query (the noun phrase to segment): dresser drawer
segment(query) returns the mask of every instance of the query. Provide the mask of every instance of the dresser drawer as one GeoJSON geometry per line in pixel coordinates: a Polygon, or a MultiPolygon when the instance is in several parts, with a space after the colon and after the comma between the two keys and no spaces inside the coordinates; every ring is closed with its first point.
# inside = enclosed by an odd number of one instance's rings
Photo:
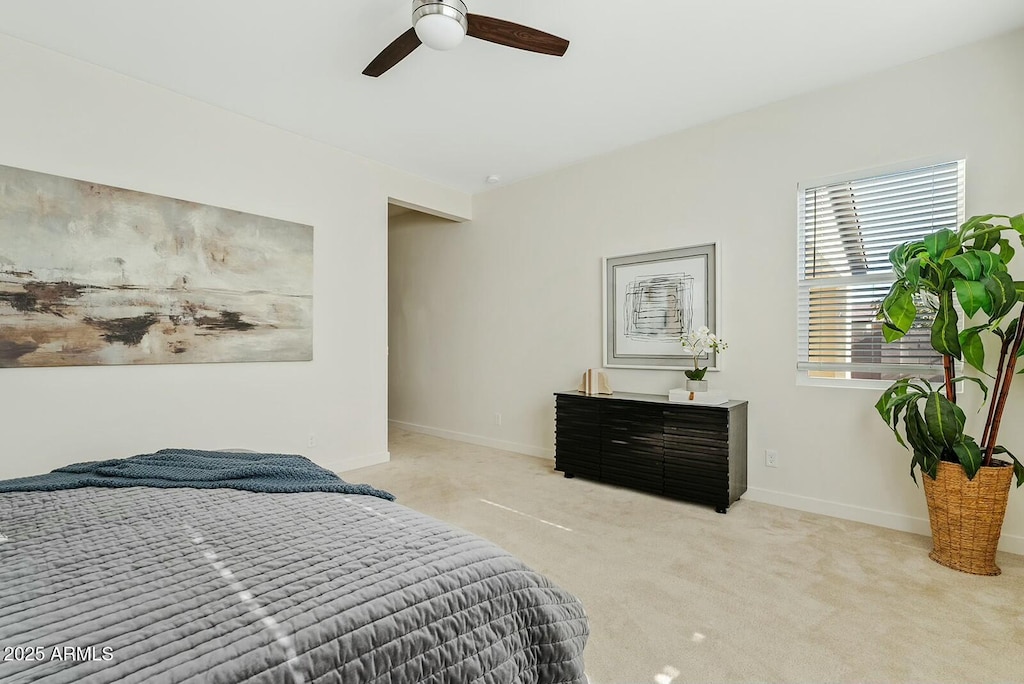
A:
{"type": "Polygon", "coordinates": [[[661,494],[666,483],[661,461],[647,461],[632,459],[618,459],[602,454],[601,463],[601,481],[650,492],[654,494],[661,494]]]}
{"type": "Polygon", "coordinates": [[[713,506],[722,514],[746,489],[746,402],[730,402],[726,405],[712,407],[670,403],[665,396],[647,395],[586,396],[574,393],[557,393],[556,398],[556,470],[642,491],[713,506]]]}
{"type": "Polygon", "coordinates": [[[712,460],[726,460],[729,455],[729,444],[721,439],[717,440],[665,434],[664,439],[664,454],[669,455],[677,455],[681,458],[697,457],[712,460]]]}

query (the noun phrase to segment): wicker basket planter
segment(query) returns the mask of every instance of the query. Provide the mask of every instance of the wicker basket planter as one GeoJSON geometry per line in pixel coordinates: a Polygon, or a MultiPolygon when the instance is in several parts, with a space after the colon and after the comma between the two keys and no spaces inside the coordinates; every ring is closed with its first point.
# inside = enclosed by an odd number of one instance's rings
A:
{"type": "Polygon", "coordinates": [[[980,575],[999,575],[1001,571],[994,561],[1005,514],[1013,471],[1013,467],[982,467],[972,480],[968,480],[962,466],[942,460],[939,464],[936,480],[923,475],[934,549],[929,555],[933,560],[945,566],[962,572],[980,575]]]}

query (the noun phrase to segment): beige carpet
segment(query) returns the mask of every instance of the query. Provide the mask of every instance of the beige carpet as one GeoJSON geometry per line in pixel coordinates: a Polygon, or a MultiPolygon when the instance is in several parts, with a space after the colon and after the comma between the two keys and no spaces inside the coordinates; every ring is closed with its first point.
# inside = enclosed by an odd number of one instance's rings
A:
{"type": "Polygon", "coordinates": [[[947,570],[926,558],[931,542],[923,537],[741,500],[724,516],[706,508],[577,479],[566,480],[542,459],[395,430],[390,434],[391,463],[348,472],[345,479],[368,482],[396,493],[399,502],[492,540],[579,597],[588,610],[592,632],[585,656],[591,684],[715,682],[1021,682],[1024,676],[1024,557],[1001,553],[1002,577],[980,578],[947,570]]]}

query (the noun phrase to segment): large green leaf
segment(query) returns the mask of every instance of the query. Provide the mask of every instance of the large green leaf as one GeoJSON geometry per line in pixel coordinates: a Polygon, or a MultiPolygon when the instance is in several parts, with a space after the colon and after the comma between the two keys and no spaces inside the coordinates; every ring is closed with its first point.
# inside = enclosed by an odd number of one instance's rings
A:
{"type": "MultiPolygon", "coordinates": [[[[1012,341],[1016,333],[1018,325],[1024,322],[1024,315],[1011,320],[1007,325],[1006,330],[1000,337],[1004,340],[1010,340],[1012,341]]],[[[1022,346],[1017,353],[1018,358],[1024,356],[1024,346],[1022,346]]],[[[1024,299],[1024,297],[1019,297],[1019,299],[1024,299]]]]}
{"type": "Polygon", "coordinates": [[[941,447],[934,442],[929,435],[926,423],[917,404],[913,403],[908,406],[905,416],[907,438],[915,452],[920,452],[931,458],[938,459],[942,451],[941,447]]]}
{"type": "Polygon", "coordinates": [[[1000,238],[1000,232],[996,231],[992,231],[975,237],[972,244],[973,249],[980,251],[988,251],[992,249],[997,245],[1000,238]]]}
{"type": "Polygon", "coordinates": [[[889,402],[907,394],[908,390],[909,378],[901,378],[889,386],[880,396],[875,406],[879,413],[883,419],[887,418],[889,402]]]}
{"type": "Polygon", "coordinates": [[[940,444],[947,448],[951,448],[962,440],[962,432],[964,420],[958,419],[957,411],[958,407],[938,391],[927,396],[924,416],[927,428],[928,434],[934,443],[940,444]]]}
{"type": "Polygon", "coordinates": [[[924,468],[924,459],[923,455],[915,451],[912,456],[910,468],[910,474],[916,485],[918,483],[915,471],[915,467],[919,467],[924,468]]]}
{"type": "MultiPolygon", "coordinates": [[[[1005,333],[998,336],[1002,339],[1012,339],[1016,333],[1017,327],[1020,322],[1020,317],[1011,320],[1007,325],[1005,333]]],[[[999,328],[994,331],[999,334],[999,328]]]]}
{"type": "Polygon", "coordinates": [[[959,339],[964,360],[971,366],[984,373],[985,350],[984,343],[980,335],[980,330],[977,328],[967,328],[959,334],[959,339]]]}
{"type": "Polygon", "coordinates": [[[957,456],[969,480],[972,480],[980,468],[982,461],[982,455],[979,445],[972,439],[967,437],[962,441],[953,446],[953,451],[957,456]]]}
{"type": "Polygon", "coordinates": [[[903,276],[912,288],[916,289],[920,284],[923,265],[921,258],[915,258],[908,260],[903,276]]]}
{"type": "Polygon", "coordinates": [[[889,251],[888,258],[894,270],[898,277],[903,277],[907,261],[907,255],[908,243],[901,243],[889,251]]]}
{"type": "Polygon", "coordinates": [[[930,257],[934,260],[939,260],[958,250],[960,246],[960,240],[956,233],[948,229],[941,229],[928,235],[924,239],[924,245],[930,257]]]}
{"type": "Polygon", "coordinates": [[[891,428],[899,444],[905,448],[908,448],[907,444],[903,438],[899,431],[899,424],[900,414],[904,411],[906,406],[913,401],[913,398],[905,397],[893,407],[891,415],[891,428]]]}
{"type": "Polygon", "coordinates": [[[1004,447],[1000,446],[996,446],[993,451],[995,454],[1007,454],[1012,460],[1017,482],[1017,487],[1024,485],[1024,466],[1016,456],[1004,447]]]}
{"type": "Polygon", "coordinates": [[[966,232],[977,227],[978,225],[989,221],[998,216],[995,214],[989,214],[985,215],[981,215],[973,216],[961,226],[961,232],[966,232]]]}
{"type": "Polygon", "coordinates": [[[939,307],[932,325],[931,336],[932,347],[941,354],[961,359],[961,352],[958,335],[958,316],[953,304],[952,292],[945,291],[941,293],[939,307]]]}
{"type": "Polygon", "coordinates": [[[920,465],[922,472],[932,479],[934,480],[937,478],[938,466],[940,462],[941,458],[922,452],[915,452],[915,456],[919,457],[920,465]]]}
{"type": "MultiPolygon", "coordinates": [[[[951,379],[953,384],[964,381],[974,382],[979,386],[983,393],[983,404],[988,398],[988,393],[989,391],[987,385],[979,378],[971,376],[958,376],[951,379]]],[[[981,407],[979,407],[979,412],[980,414],[981,407]]]]}
{"type": "Polygon", "coordinates": [[[976,250],[971,250],[953,257],[948,260],[964,278],[971,280],[978,280],[983,274],[981,261],[976,250]]]}
{"type": "Polygon", "coordinates": [[[1006,265],[998,255],[989,251],[981,251],[975,250],[974,252],[982,267],[983,275],[1006,270],[1006,265]]]}
{"type": "Polygon", "coordinates": [[[1020,214],[1015,216],[1011,216],[1009,219],[1011,227],[1023,236],[1024,236],[1024,214],[1020,214]]]}
{"type": "Polygon", "coordinates": [[[893,267],[894,271],[898,277],[902,278],[906,269],[912,261],[919,261],[918,256],[925,252],[924,242],[919,240],[901,243],[892,249],[888,254],[888,258],[893,267]]]}
{"type": "Polygon", "coordinates": [[[876,315],[876,320],[888,320],[888,316],[886,312],[886,308],[889,301],[897,296],[899,291],[906,289],[906,284],[901,280],[896,280],[890,287],[878,308],[878,311],[876,315]]]}
{"type": "Polygon", "coordinates": [[[906,397],[916,394],[923,397],[925,393],[922,389],[913,384],[912,378],[901,378],[889,386],[881,395],[875,406],[882,418],[886,419],[894,403],[906,397]]]}
{"type": "Polygon", "coordinates": [[[989,307],[984,309],[991,318],[999,318],[1007,314],[1017,302],[1017,293],[1014,282],[1007,272],[990,272],[980,281],[984,286],[990,298],[989,307]]]}
{"type": "Polygon", "coordinates": [[[875,407],[876,411],[885,422],[889,425],[889,411],[888,407],[891,400],[887,393],[883,393],[876,402],[875,407]]]}
{"type": "Polygon", "coordinates": [[[953,410],[954,418],[956,422],[959,434],[963,435],[966,422],[966,416],[964,412],[955,402],[949,402],[949,403],[953,410]]]}
{"type": "Polygon", "coordinates": [[[886,342],[889,343],[893,342],[903,337],[906,333],[902,330],[899,329],[884,321],[882,329],[883,336],[886,342]]]}
{"type": "Polygon", "coordinates": [[[938,467],[940,460],[939,458],[931,458],[922,464],[922,471],[933,480],[937,479],[938,467]]]}
{"type": "MultiPolygon", "coordinates": [[[[1021,318],[1017,318],[1012,320],[1008,326],[1007,335],[1012,337],[1012,331],[1016,330],[1017,325],[1021,323],[1021,318]]],[[[1024,346],[1017,350],[1017,358],[1019,359],[1024,358],[1024,346]]],[[[1024,367],[1016,373],[1019,375],[1024,373],[1024,367]]]]}
{"type": "Polygon", "coordinates": [[[961,278],[955,278],[953,282],[957,297],[965,313],[969,317],[974,316],[979,309],[991,309],[991,301],[984,284],[975,280],[969,280],[961,278]]]}
{"type": "Polygon", "coordinates": [[[884,397],[879,403],[885,402],[884,406],[880,406],[876,403],[876,408],[890,427],[896,437],[899,444],[905,448],[909,448],[898,430],[900,417],[901,413],[905,413],[910,405],[923,397],[921,393],[915,392],[913,393],[900,395],[887,399],[884,397]]]}
{"type": "Polygon", "coordinates": [[[1000,250],[999,255],[1004,264],[1008,265],[1015,255],[1015,251],[1007,239],[1000,239],[999,244],[1000,250]]]}
{"type": "Polygon", "coordinates": [[[882,305],[888,323],[893,327],[904,332],[909,330],[917,315],[917,309],[913,301],[912,293],[903,283],[897,282],[891,288],[882,305]]]}

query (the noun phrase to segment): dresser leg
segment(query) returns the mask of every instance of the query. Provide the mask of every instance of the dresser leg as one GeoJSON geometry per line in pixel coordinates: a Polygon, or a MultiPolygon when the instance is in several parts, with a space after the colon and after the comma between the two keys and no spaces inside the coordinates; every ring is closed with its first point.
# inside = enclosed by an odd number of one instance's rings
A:
{"type": "Polygon", "coordinates": [[[567,479],[572,479],[576,476],[574,474],[567,472],[564,473],[564,478],[567,479]]]}
{"type": "Polygon", "coordinates": [[[719,506],[720,507],[716,507],[716,512],[720,514],[726,514],[728,509],[729,508],[725,507],[719,506]]]}

